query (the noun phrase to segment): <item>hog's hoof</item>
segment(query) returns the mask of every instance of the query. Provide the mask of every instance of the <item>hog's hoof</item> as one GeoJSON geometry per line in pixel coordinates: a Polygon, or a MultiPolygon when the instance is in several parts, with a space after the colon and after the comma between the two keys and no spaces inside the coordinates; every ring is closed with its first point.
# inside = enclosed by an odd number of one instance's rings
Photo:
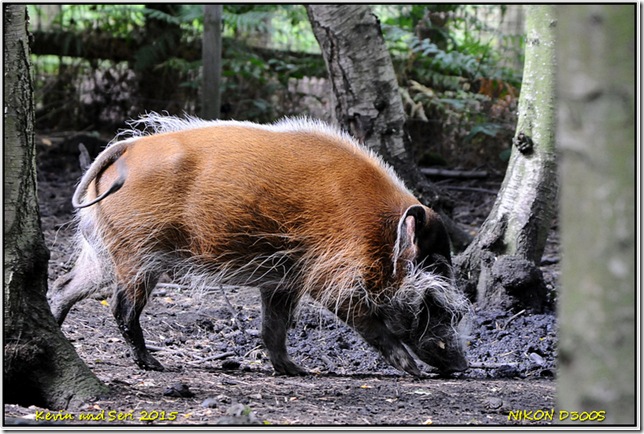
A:
{"type": "Polygon", "coordinates": [[[280,375],[295,376],[304,376],[309,374],[308,371],[300,367],[291,361],[289,360],[287,361],[282,361],[281,363],[277,364],[274,363],[273,366],[276,374],[280,375]]]}
{"type": "Polygon", "coordinates": [[[422,376],[421,372],[416,363],[409,353],[403,348],[399,348],[386,355],[386,359],[391,365],[400,370],[408,373],[415,377],[420,377],[422,376]]]}
{"type": "Polygon", "coordinates": [[[422,377],[421,371],[418,367],[415,362],[412,362],[412,364],[406,366],[403,370],[413,376],[418,378],[422,377]]]}
{"type": "Polygon", "coordinates": [[[151,355],[147,354],[146,356],[138,358],[135,361],[137,365],[141,368],[145,370],[160,371],[164,371],[165,369],[162,364],[151,355]]]}

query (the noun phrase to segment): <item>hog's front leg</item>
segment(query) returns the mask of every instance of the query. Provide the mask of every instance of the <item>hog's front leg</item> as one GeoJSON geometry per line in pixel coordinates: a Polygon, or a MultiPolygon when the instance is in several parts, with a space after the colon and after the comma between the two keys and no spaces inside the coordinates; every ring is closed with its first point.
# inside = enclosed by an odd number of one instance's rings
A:
{"type": "Polygon", "coordinates": [[[393,334],[380,316],[378,311],[364,308],[358,304],[348,309],[339,306],[336,312],[339,317],[358,332],[365,340],[382,354],[389,364],[400,370],[420,378],[421,373],[414,359],[407,350],[398,337],[393,334]]]}
{"type": "Polygon", "coordinates": [[[262,306],[262,337],[274,369],[276,373],[284,375],[305,375],[309,373],[306,370],[300,367],[289,358],[286,347],[286,339],[288,329],[293,319],[293,313],[298,301],[297,297],[285,290],[270,290],[265,288],[261,290],[262,306]]]}

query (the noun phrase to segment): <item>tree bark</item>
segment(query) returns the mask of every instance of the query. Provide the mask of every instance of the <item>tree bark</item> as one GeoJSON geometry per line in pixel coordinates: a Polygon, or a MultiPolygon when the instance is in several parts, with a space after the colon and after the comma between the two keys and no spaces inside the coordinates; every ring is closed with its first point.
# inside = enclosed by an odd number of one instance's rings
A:
{"type": "Polygon", "coordinates": [[[55,322],[46,300],[48,253],[41,230],[36,192],[35,149],[33,134],[33,111],[32,92],[29,71],[29,51],[26,24],[26,9],[25,5],[3,5],[4,34],[5,48],[4,53],[5,77],[4,86],[5,104],[4,127],[4,355],[4,402],[43,406],[55,409],[63,409],[79,405],[89,398],[106,392],[107,388],[99,381],[80,359],[55,322]]]}
{"type": "Polygon", "coordinates": [[[421,201],[440,212],[448,225],[455,247],[462,247],[470,240],[469,236],[457,227],[447,216],[452,204],[445,200],[447,196],[426,179],[413,161],[409,136],[404,128],[405,115],[391,58],[387,50],[378,20],[367,5],[316,5],[307,5],[308,16],[324,57],[335,98],[335,117],[340,126],[381,156],[390,164],[421,201]]]}
{"type": "MultiPolygon", "coordinates": [[[[635,72],[635,23],[637,11],[635,5],[596,5],[558,6],[558,94],[560,99],[557,130],[561,157],[561,200],[562,286],[559,298],[560,328],[558,389],[557,404],[560,409],[579,412],[605,411],[604,425],[636,424],[636,352],[635,223],[635,72]]],[[[576,423],[568,419],[562,423],[576,423]]]]}
{"type": "Polygon", "coordinates": [[[221,95],[220,90],[222,50],[221,25],[223,5],[208,4],[204,6],[204,30],[202,48],[202,71],[203,76],[202,89],[202,117],[206,119],[217,119],[220,117],[221,95]]]}
{"type": "Polygon", "coordinates": [[[557,191],[555,145],[554,141],[555,31],[556,22],[553,5],[531,5],[526,7],[526,48],[523,80],[518,110],[519,114],[512,153],[504,180],[492,210],[474,240],[455,262],[463,287],[470,298],[478,300],[481,305],[501,305],[506,307],[543,309],[546,298],[546,289],[538,266],[542,255],[555,211],[555,202],[557,191]]]}

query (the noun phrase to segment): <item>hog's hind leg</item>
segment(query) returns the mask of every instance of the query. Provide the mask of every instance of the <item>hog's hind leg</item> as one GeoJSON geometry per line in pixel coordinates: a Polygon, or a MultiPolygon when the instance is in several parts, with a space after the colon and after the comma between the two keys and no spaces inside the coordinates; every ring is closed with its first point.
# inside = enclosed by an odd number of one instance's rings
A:
{"type": "Polygon", "coordinates": [[[120,331],[133,352],[133,357],[137,365],[144,369],[162,371],[164,368],[159,361],[151,355],[145,344],[145,341],[139,319],[141,313],[147,302],[147,298],[157,282],[158,277],[148,277],[131,284],[125,284],[119,283],[114,294],[113,305],[113,313],[120,331]]]}

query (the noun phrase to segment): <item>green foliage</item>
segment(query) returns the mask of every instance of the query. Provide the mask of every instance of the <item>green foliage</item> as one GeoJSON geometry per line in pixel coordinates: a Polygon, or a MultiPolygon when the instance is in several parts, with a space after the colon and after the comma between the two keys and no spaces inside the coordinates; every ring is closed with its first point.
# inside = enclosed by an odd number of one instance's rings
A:
{"type": "MultiPolygon", "coordinates": [[[[408,57],[401,72],[404,78],[409,78],[439,87],[447,87],[455,90],[461,83],[453,78],[441,79],[440,76],[465,78],[470,81],[481,77],[502,79],[510,82],[515,86],[520,85],[520,76],[517,72],[502,66],[499,52],[492,46],[500,39],[506,38],[503,34],[483,39],[481,32],[490,28],[473,14],[465,10],[455,14],[453,5],[446,21],[449,25],[440,26],[428,24],[428,20],[420,20],[421,12],[431,14],[435,8],[425,7],[420,4],[408,9],[409,15],[401,15],[383,20],[383,29],[387,43],[395,55],[408,57]],[[421,22],[427,24],[421,29],[417,29],[421,22]],[[422,37],[430,34],[434,37],[422,37]],[[405,23],[402,27],[399,23],[405,23]]],[[[511,34],[508,38],[517,38],[511,34]]],[[[444,9],[449,5],[442,5],[444,9]]],[[[401,13],[406,10],[402,7],[401,13]]]]}
{"type": "MultiPolygon", "coordinates": [[[[223,9],[223,32],[225,52],[222,61],[222,93],[230,117],[270,121],[282,115],[276,96],[287,94],[289,79],[321,75],[325,72],[323,60],[287,52],[279,56],[270,57],[268,49],[294,50],[301,52],[314,52],[319,48],[310,28],[305,8],[300,5],[254,5],[226,4],[223,9]]],[[[50,7],[29,5],[33,28],[62,31],[62,44],[65,49],[99,35],[109,35],[127,40],[136,40],[141,46],[132,62],[127,66],[139,74],[151,74],[160,88],[167,88],[170,83],[162,84],[163,80],[171,80],[171,86],[179,88],[184,109],[189,112],[198,112],[201,62],[184,60],[177,51],[180,47],[201,39],[203,34],[203,6],[191,4],[172,5],[168,7],[129,5],[61,5],[50,7]],[[170,31],[156,33],[150,38],[150,25],[157,29],[167,27],[170,31]],[[175,29],[181,29],[178,43],[175,29]]],[[[43,107],[42,115],[54,120],[57,116],[53,111],[47,112],[43,109],[52,105],[56,96],[79,108],[73,110],[67,109],[67,113],[82,113],[78,93],[73,90],[80,80],[91,80],[118,66],[112,63],[51,56],[34,56],[38,104],[43,107]],[[51,86],[59,90],[52,95],[51,86]],[[41,100],[48,91],[47,102],[41,100]],[[54,82],[66,80],[68,84],[54,82]]],[[[143,111],[148,109],[146,102],[138,103],[132,100],[132,111],[143,111]]],[[[134,89],[139,85],[133,82],[129,85],[134,89]]]]}
{"type": "Polygon", "coordinates": [[[226,33],[232,36],[235,35],[248,35],[265,33],[270,30],[270,21],[274,15],[272,10],[268,9],[264,6],[250,9],[246,6],[241,8],[234,5],[225,6],[223,15],[226,28],[226,33]],[[235,10],[241,11],[235,14],[235,10]]]}
{"type": "Polygon", "coordinates": [[[279,5],[264,4],[250,5],[228,4],[224,6],[223,19],[225,26],[223,35],[251,41],[258,39],[263,39],[263,47],[302,52],[319,52],[319,48],[311,29],[304,6],[287,4],[279,5]]]}
{"type": "MultiPolygon", "coordinates": [[[[69,31],[77,31],[98,30],[109,33],[115,36],[129,37],[132,31],[144,24],[144,5],[120,4],[68,4],[66,5],[60,5],[60,11],[53,17],[45,17],[51,21],[53,27],[69,31]]],[[[42,9],[32,5],[29,11],[34,11],[35,15],[40,18],[45,18],[42,14],[42,9]]]]}
{"type": "MultiPolygon", "coordinates": [[[[434,138],[453,147],[475,147],[505,140],[506,131],[512,128],[514,106],[520,84],[520,72],[504,64],[504,54],[499,47],[505,44],[521,48],[521,36],[501,34],[484,14],[505,10],[501,5],[481,6],[447,4],[373,5],[373,12],[378,16],[395,65],[409,117],[431,123],[437,131],[434,138]]],[[[33,26],[69,31],[65,44],[82,44],[85,38],[108,34],[127,40],[136,40],[141,47],[133,61],[119,68],[109,62],[39,56],[35,59],[37,97],[51,91],[51,77],[69,80],[72,74],[103,78],[106,70],[152,71],[152,80],[167,80],[180,91],[174,97],[187,112],[198,112],[201,62],[184,60],[177,50],[203,38],[203,4],[174,4],[167,7],[126,4],[73,4],[75,5],[29,6],[33,26]],[[150,36],[153,25],[171,30],[150,36]]],[[[292,92],[293,79],[327,76],[323,60],[305,53],[319,53],[319,48],[311,30],[305,7],[293,4],[224,4],[223,11],[224,56],[222,60],[222,101],[226,106],[225,115],[232,118],[268,121],[297,109],[295,102],[300,97],[292,92]]],[[[146,102],[131,101],[132,110],[146,110],[146,102]]],[[[71,86],[54,86],[65,91],[66,98],[74,97],[71,86]]],[[[76,87],[83,79],[77,77],[72,81],[76,87]]],[[[168,87],[159,81],[158,87],[168,87]]],[[[133,90],[138,83],[130,83],[133,90]]]]}
{"type": "Polygon", "coordinates": [[[495,148],[491,153],[497,156],[504,147],[508,147],[513,132],[516,119],[515,109],[521,80],[520,72],[504,65],[504,53],[500,48],[507,45],[513,45],[522,52],[522,36],[503,36],[490,17],[497,19],[505,13],[506,6],[485,6],[440,4],[436,5],[419,4],[411,6],[390,6],[375,9],[381,20],[386,41],[393,55],[400,85],[404,88],[403,93],[408,116],[427,122],[433,121],[436,139],[446,144],[458,158],[462,158],[464,148],[479,154],[481,149],[487,147],[495,148]]]}

